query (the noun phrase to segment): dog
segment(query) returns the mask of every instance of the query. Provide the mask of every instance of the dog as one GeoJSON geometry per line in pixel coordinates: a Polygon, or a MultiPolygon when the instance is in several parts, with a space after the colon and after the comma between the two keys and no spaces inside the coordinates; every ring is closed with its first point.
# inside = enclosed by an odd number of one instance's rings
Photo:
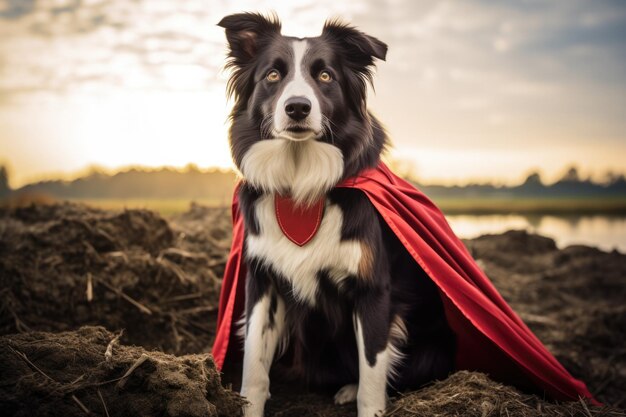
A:
{"type": "Polygon", "coordinates": [[[437,287],[415,262],[361,190],[334,187],[341,181],[377,165],[389,140],[382,125],[366,108],[367,85],[372,82],[375,60],[385,60],[388,45],[338,20],[327,21],[319,37],[299,38],[282,36],[279,19],[249,12],[225,16],[218,25],[224,28],[229,48],[226,66],[231,72],[227,90],[234,99],[229,135],[232,157],[243,179],[237,191],[245,228],[244,258],[247,265],[243,371],[241,393],[248,401],[245,416],[262,416],[269,393],[271,367],[276,362],[310,386],[338,389],[334,400],[339,405],[356,400],[359,417],[379,416],[385,410],[388,391],[415,388],[448,375],[454,368],[455,338],[447,323],[437,287]],[[300,246],[283,233],[277,219],[277,196],[285,197],[304,210],[322,204],[319,225],[313,238],[300,246]]]}

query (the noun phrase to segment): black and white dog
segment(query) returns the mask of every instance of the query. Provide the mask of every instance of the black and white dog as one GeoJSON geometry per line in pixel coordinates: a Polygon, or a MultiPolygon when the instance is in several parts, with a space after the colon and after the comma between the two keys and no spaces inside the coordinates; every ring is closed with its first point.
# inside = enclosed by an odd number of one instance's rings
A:
{"type": "Polygon", "coordinates": [[[356,400],[359,417],[373,416],[385,410],[387,388],[400,389],[419,386],[447,375],[453,369],[454,337],[445,319],[442,303],[436,287],[417,265],[360,190],[333,187],[343,180],[377,164],[388,139],[380,123],[366,108],[367,81],[371,82],[374,59],[385,60],[387,46],[378,40],[338,21],[327,22],[320,37],[302,38],[282,37],[278,20],[251,13],[228,15],[218,24],[225,29],[230,49],[227,66],[232,70],[228,90],[235,98],[230,135],[231,154],[244,179],[238,193],[245,222],[245,258],[249,272],[246,283],[245,336],[241,394],[248,398],[247,416],[262,416],[269,389],[269,371],[276,359],[310,385],[340,388],[334,399],[339,404],[356,400]],[[324,213],[316,236],[304,246],[296,245],[283,234],[276,219],[274,194],[288,195],[303,207],[325,196],[324,213]]]}

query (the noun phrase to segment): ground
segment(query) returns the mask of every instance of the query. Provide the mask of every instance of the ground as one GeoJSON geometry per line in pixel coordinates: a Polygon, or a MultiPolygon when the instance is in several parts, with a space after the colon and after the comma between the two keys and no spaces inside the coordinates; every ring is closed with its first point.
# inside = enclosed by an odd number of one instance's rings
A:
{"type": "MultiPolygon", "coordinates": [[[[106,211],[75,204],[52,204],[0,209],[0,407],[5,415],[93,415],[234,416],[241,414],[241,398],[222,384],[208,353],[213,339],[220,282],[230,243],[229,210],[192,205],[189,211],[166,218],[147,210],[106,211]]],[[[475,416],[504,415],[623,415],[626,404],[626,255],[582,246],[557,248],[553,240],[516,230],[499,235],[485,236],[464,243],[513,308],[566,367],[587,383],[592,393],[608,407],[596,408],[581,402],[555,404],[499,384],[480,373],[459,372],[422,390],[393,398],[387,413],[394,416],[449,415],[475,416]]],[[[331,397],[274,381],[268,416],[357,416],[354,405],[334,406],[331,397]]]]}

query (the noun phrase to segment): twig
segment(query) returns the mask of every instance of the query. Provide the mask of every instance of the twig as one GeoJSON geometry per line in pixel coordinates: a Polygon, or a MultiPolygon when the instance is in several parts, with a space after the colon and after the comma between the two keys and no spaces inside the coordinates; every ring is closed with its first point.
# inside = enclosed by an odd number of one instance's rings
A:
{"type": "Polygon", "coordinates": [[[176,276],[180,281],[180,282],[184,283],[189,281],[189,279],[184,272],[181,267],[169,260],[161,256],[159,256],[156,260],[159,265],[165,269],[168,270],[176,276]]]}
{"type": "Polygon", "coordinates": [[[117,258],[117,257],[122,258],[125,263],[129,263],[129,259],[125,252],[121,251],[112,251],[114,252],[110,252],[106,253],[106,256],[117,258]]]}
{"type": "Polygon", "coordinates": [[[190,340],[195,341],[197,340],[196,336],[192,333],[188,331],[183,327],[180,327],[179,332],[180,332],[187,336],[190,340]]]}
{"type": "Polygon", "coordinates": [[[101,235],[111,243],[115,245],[116,241],[112,236],[102,229],[98,228],[96,230],[97,234],[101,235]]]}
{"type": "Polygon", "coordinates": [[[110,417],[106,404],[101,393],[99,389],[97,389],[97,392],[103,406],[105,413],[107,417],[110,417]]]}
{"type": "Polygon", "coordinates": [[[53,378],[48,375],[33,363],[28,358],[24,353],[18,351],[11,346],[9,346],[9,349],[14,352],[17,356],[24,360],[25,362],[42,375],[48,379],[54,382],[56,382],[53,378]]]}
{"type": "Polygon", "coordinates": [[[207,263],[207,267],[211,268],[216,266],[223,265],[227,262],[226,261],[225,259],[220,259],[216,260],[212,260],[207,263]]]}
{"type": "Polygon", "coordinates": [[[195,299],[205,296],[205,294],[199,292],[197,293],[185,294],[183,295],[175,296],[161,302],[162,304],[166,304],[195,299]]]}
{"type": "Polygon", "coordinates": [[[120,379],[117,385],[118,388],[123,388],[126,382],[126,378],[127,378],[140,366],[149,358],[146,354],[142,354],[135,362],[120,379]]]}
{"type": "Polygon", "coordinates": [[[593,395],[596,396],[602,392],[609,384],[610,383],[615,379],[614,376],[610,376],[607,378],[594,390],[593,395]]]}
{"type": "Polygon", "coordinates": [[[217,306],[197,306],[199,307],[195,307],[187,309],[176,311],[176,315],[192,315],[200,313],[210,312],[214,312],[218,309],[217,306]]]}
{"type": "Polygon", "coordinates": [[[75,401],[85,414],[90,415],[91,413],[87,407],[73,394],[72,394],[71,398],[75,401]]]}
{"type": "Polygon", "coordinates": [[[222,281],[221,280],[213,270],[209,268],[204,271],[211,277],[211,279],[218,281],[222,281]]]}
{"type": "Polygon", "coordinates": [[[2,296],[2,303],[0,307],[6,310],[11,314],[14,319],[16,330],[21,333],[32,331],[19,317],[15,311],[12,307],[15,304],[16,298],[12,291],[8,288],[4,288],[0,293],[2,296]]]}
{"type": "Polygon", "coordinates": [[[112,286],[103,280],[96,280],[103,285],[108,289],[114,292],[136,307],[141,311],[146,314],[151,315],[152,311],[147,307],[132,298],[119,289],[112,286]]]}
{"type": "Polygon", "coordinates": [[[203,253],[199,253],[191,252],[181,249],[172,247],[162,250],[157,258],[162,258],[168,255],[175,255],[179,256],[183,258],[196,259],[202,259],[208,257],[203,253]]]}
{"type": "Polygon", "coordinates": [[[582,397],[579,397],[579,400],[582,405],[584,408],[586,412],[589,417],[593,417],[586,403],[582,397]]]}
{"type": "Polygon", "coordinates": [[[84,379],[85,375],[86,374],[82,374],[73,381],[66,385],[66,387],[68,386],[72,386],[77,384],[84,379]]]}
{"type": "Polygon", "coordinates": [[[87,251],[87,253],[91,255],[95,258],[99,260],[103,259],[102,258],[102,257],[98,252],[89,242],[85,241],[83,241],[83,245],[84,245],[87,251]]]}
{"type": "Polygon", "coordinates": [[[177,321],[175,316],[171,315],[170,317],[172,330],[175,344],[175,353],[179,353],[181,346],[181,337],[178,332],[176,325],[177,321]]]}
{"type": "Polygon", "coordinates": [[[32,331],[31,328],[22,321],[14,310],[7,306],[6,306],[11,315],[13,316],[15,324],[17,331],[21,333],[30,332],[32,331]]]}
{"type": "Polygon", "coordinates": [[[106,362],[110,362],[111,358],[112,360],[113,348],[114,344],[118,342],[120,338],[123,334],[124,330],[122,329],[117,336],[114,337],[109,343],[105,351],[104,357],[106,362]]]}
{"type": "Polygon", "coordinates": [[[401,404],[399,405],[397,405],[393,408],[384,413],[384,415],[385,417],[392,416],[398,411],[403,408],[401,404]]]}
{"type": "Polygon", "coordinates": [[[196,321],[186,318],[186,323],[191,326],[196,328],[203,332],[208,333],[209,333],[214,330],[211,329],[210,326],[206,326],[196,322],[196,321]]]}
{"type": "Polygon", "coordinates": [[[93,283],[92,274],[88,272],[87,274],[87,278],[86,297],[88,302],[91,302],[93,299],[93,283]]]}

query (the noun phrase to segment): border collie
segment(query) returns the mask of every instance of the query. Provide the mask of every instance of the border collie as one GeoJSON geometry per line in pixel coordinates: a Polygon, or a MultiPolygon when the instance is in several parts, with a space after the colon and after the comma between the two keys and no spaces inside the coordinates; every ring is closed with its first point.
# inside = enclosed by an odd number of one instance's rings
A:
{"type": "Polygon", "coordinates": [[[229,49],[227,67],[232,71],[227,90],[235,99],[229,136],[232,156],[243,178],[238,194],[245,225],[244,257],[247,265],[244,356],[241,394],[247,398],[246,416],[262,416],[269,390],[270,368],[277,361],[296,377],[311,386],[339,389],[334,398],[338,405],[356,400],[359,417],[380,415],[385,410],[388,389],[403,390],[446,377],[453,368],[454,337],[447,324],[437,287],[416,264],[361,190],[334,188],[340,181],[376,166],[388,140],[382,125],[366,108],[367,83],[371,83],[374,59],[385,60],[387,46],[382,42],[336,20],[326,22],[320,37],[298,38],[283,36],[278,18],[243,12],[223,18],[218,25],[225,28],[229,49]],[[277,223],[275,195],[287,196],[304,209],[323,199],[323,215],[316,234],[302,247],[286,237],[277,223]]]}

